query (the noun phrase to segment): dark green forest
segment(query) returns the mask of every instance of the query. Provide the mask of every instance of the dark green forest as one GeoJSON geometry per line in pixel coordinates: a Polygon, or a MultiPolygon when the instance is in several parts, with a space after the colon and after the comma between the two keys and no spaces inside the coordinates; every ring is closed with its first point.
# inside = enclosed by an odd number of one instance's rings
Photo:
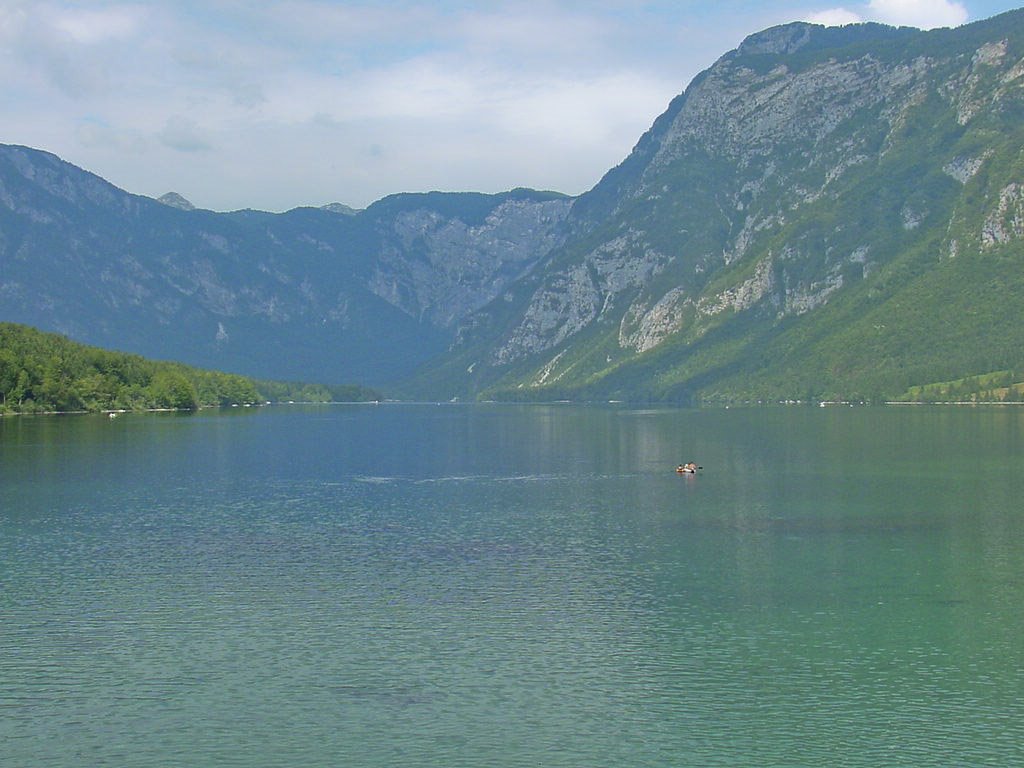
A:
{"type": "Polygon", "coordinates": [[[257,380],[234,374],[199,369],[174,362],[153,361],[137,355],[115,352],[76,343],[63,336],[12,323],[0,323],[0,413],[86,412],[167,409],[194,410],[199,408],[257,404],[271,402],[355,402],[381,399],[377,392],[355,385],[341,386],[257,380]]]}

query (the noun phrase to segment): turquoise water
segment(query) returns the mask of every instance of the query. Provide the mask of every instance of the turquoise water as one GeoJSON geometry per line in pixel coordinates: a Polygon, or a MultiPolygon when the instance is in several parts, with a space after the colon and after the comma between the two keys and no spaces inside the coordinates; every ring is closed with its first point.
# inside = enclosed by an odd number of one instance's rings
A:
{"type": "Polygon", "coordinates": [[[214,413],[0,419],[0,766],[1009,766],[1024,762],[1024,411],[997,409],[802,409],[683,411],[606,407],[385,406],[243,409],[214,413]],[[673,467],[691,458],[704,468],[697,476],[677,476],[673,467]]]}

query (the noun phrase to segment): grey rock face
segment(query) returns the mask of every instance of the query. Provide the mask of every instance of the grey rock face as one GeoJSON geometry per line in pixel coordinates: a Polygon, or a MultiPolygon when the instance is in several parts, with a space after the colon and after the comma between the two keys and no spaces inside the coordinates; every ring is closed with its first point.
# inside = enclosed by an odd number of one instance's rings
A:
{"type": "Polygon", "coordinates": [[[368,286],[375,294],[412,317],[442,328],[448,328],[500,295],[508,285],[526,273],[565,238],[559,227],[571,207],[571,198],[543,201],[510,199],[497,205],[480,224],[472,224],[423,208],[401,213],[380,230],[381,245],[368,286]]]}
{"type": "Polygon", "coordinates": [[[521,321],[494,354],[495,363],[501,365],[554,347],[596,320],[614,311],[620,294],[644,285],[662,269],[669,258],[650,247],[638,232],[629,232],[597,247],[585,256],[582,263],[550,274],[544,283],[533,295],[521,321]]]}
{"type": "Polygon", "coordinates": [[[195,210],[195,206],[189,201],[181,195],[175,192],[169,192],[156,199],[160,202],[171,207],[186,211],[195,210]]]}

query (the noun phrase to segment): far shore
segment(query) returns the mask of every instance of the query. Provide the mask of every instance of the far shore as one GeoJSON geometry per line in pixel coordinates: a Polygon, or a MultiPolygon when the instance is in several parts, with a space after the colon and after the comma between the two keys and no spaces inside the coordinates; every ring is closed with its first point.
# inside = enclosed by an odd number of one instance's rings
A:
{"type": "MultiPolygon", "coordinates": [[[[283,406],[373,405],[405,402],[397,400],[367,400],[363,401],[288,401],[200,406],[194,409],[184,408],[106,409],[97,411],[83,410],[59,411],[0,411],[0,418],[26,416],[104,415],[113,418],[128,414],[171,413],[194,413],[202,411],[283,406]]],[[[968,406],[975,407],[998,406],[1015,407],[1024,406],[1024,401],[1001,402],[997,401],[884,401],[883,406],[968,406]]],[[[697,409],[710,409],[738,407],[784,407],[802,403],[794,401],[783,401],[776,403],[725,404],[706,406],[696,406],[697,409]]],[[[822,401],[814,405],[818,407],[862,406],[871,404],[852,401],[822,401]]],[[[557,401],[558,404],[593,405],[603,404],[604,401],[557,401]]],[[[615,404],[638,406],[651,405],[647,403],[633,403],[617,401],[606,401],[615,404]]],[[[533,403],[506,403],[512,405],[550,405],[554,403],[537,401],[533,403]]],[[[478,404],[501,404],[500,401],[486,401],[478,404]]],[[[424,401],[423,404],[435,404],[435,401],[424,401]]],[[[470,402],[460,404],[475,404],[470,402]]],[[[415,400],[407,403],[414,404],[415,400]]]]}
{"type": "Polygon", "coordinates": [[[241,403],[226,405],[206,405],[195,408],[156,408],[134,409],[102,409],[97,411],[87,410],[52,411],[35,411],[25,412],[13,411],[5,412],[0,410],[0,417],[33,416],[102,415],[113,417],[128,414],[161,413],[194,413],[199,411],[220,410],[239,408],[257,408],[273,406],[312,405],[366,405],[381,404],[382,400],[370,400],[366,401],[288,401],[252,403],[241,403]]]}

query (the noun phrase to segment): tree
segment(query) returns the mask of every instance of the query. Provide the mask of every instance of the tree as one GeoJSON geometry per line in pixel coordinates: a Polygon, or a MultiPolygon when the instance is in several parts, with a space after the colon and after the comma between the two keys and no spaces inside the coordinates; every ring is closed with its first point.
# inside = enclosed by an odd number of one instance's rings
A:
{"type": "Polygon", "coordinates": [[[198,398],[194,385],[182,374],[175,371],[160,371],[154,375],[147,389],[154,407],[193,410],[198,409],[198,398]]]}
{"type": "Polygon", "coordinates": [[[31,383],[28,372],[22,368],[18,374],[16,383],[9,396],[10,401],[20,407],[23,403],[25,398],[30,392],[31,383]]]}

